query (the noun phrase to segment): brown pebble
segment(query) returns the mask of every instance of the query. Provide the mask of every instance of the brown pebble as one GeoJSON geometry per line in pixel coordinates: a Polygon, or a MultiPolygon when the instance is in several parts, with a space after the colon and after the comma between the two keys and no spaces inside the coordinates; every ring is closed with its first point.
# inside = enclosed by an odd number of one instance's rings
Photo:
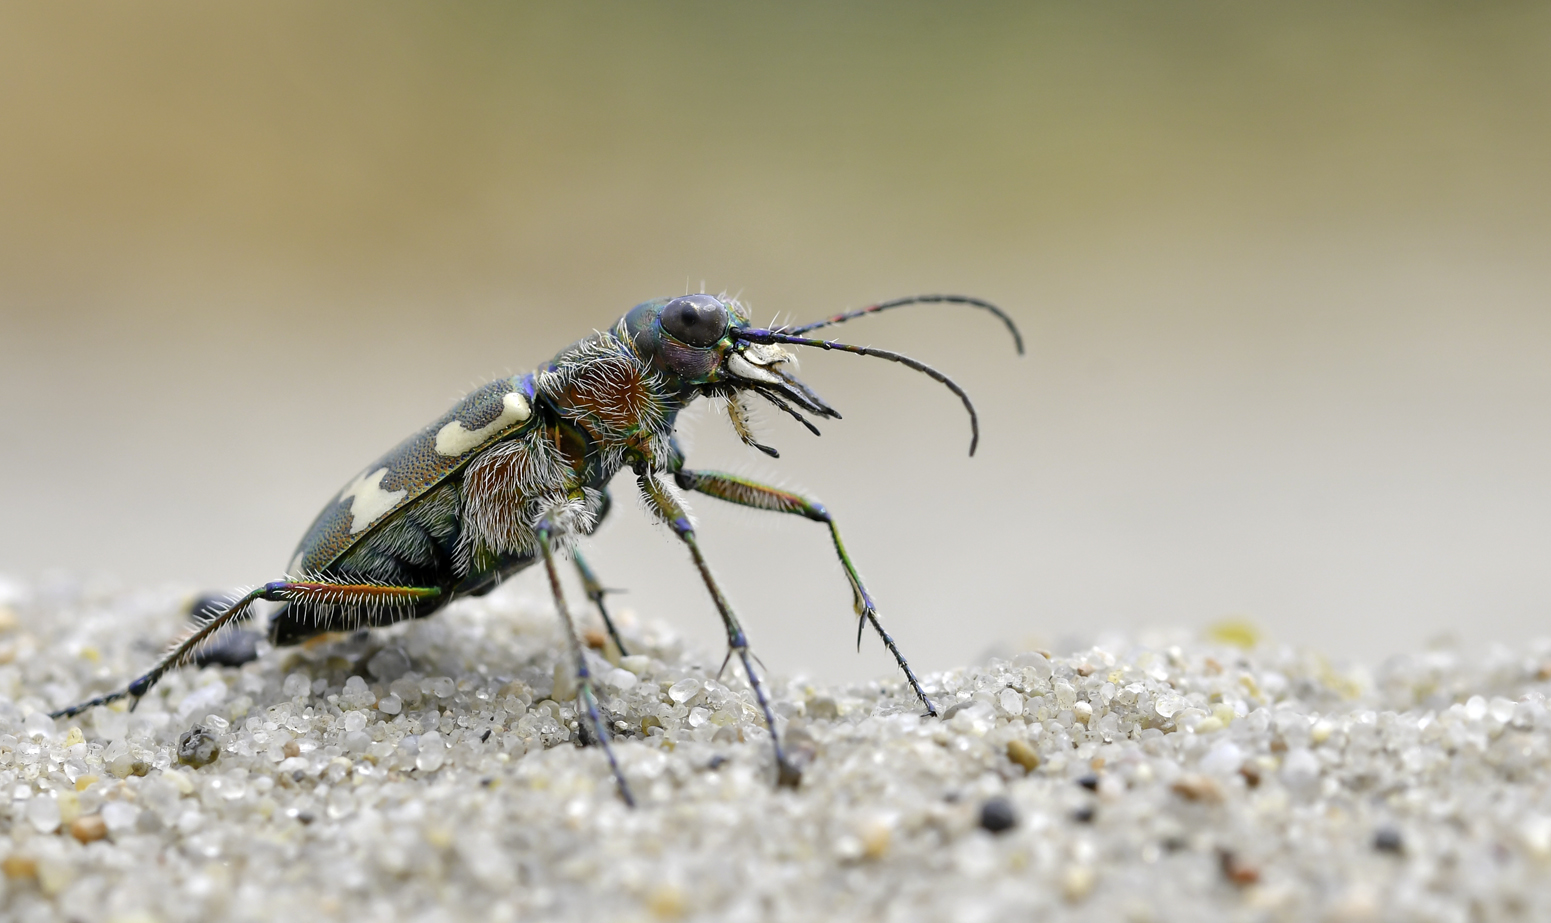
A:
{"type": "Polygon", "coordinates": [[[1085,662],[1077,667],[1076,673],[1084,677],[1090,676],[1098,669],[1090,663],[1085,662]]]}
{"type": "Polygon", "coordinates": [[[1024,768],[1026,772],[1032,772],[1040,766],[1041,761],[1037,751],[1032,745],[1022,739],[1015,739],[1008,742],[1006,746],[1006,752],[1009,759],[1024,768]]]}
{"type": "Polygon", "coordinates": [[[1260,877],[1258,869],[1241,861],[1233,851],[1225,849],[1219,849],[1218,854],[1220,866],[1223,876],[1234,885],[1242,887],[1258,883],[1260,877]]]}
{"type": "Polygon", "coordinates": [[[7,878],[15,880],[35,878],[37,874],[37,863],[35,859],[27,856],[13,854],[0,861],[0,871],[3,871],[7,878]]]}
{"type": "Polygon", "coordinates": [[[286,742],[283,747],[283,752],[286,757],[299,757],[301,752],[299,742],[293,739],[286,742]]]}
{"type": "Polygon", "coordinates": [[[587,647],[596,650],[602,650],[607,646],[608,640],[607,636],[601,629],[595,628],[587,628],[583,634],[583,640],[587,647]]]}
{"type": "Polygon", "coordinates": [[[647,896],[646,905],[656,919],[667,920],[676,919],[684,915],[687,904],[687,897],[680,888],[673,884],[664,882],[655,886],[647,896]]]}
{"type": "Polygon", "coordinates": [[[1262,779],[1259,769],[1253,764],[1246,762],[1239,770],[1240,775],[1244,778],[1249,788],[1257,788],[1262,779]]]}
{"type": "Polygon", "coordinates": [[[99,814],[82,815],[69,824],[69,832],[75,839],[84,844],[102,839],[108,834],[107,825],[99,814]]]}
{"type": "Polygon", "coordinates": [[[1215,780],[1199,774],[1187,774],[1179,777],[1171,786],[1171,790],[1177,795],[1190,801],[1216,803],[1222,801],[1223,795],[1221,788],[1215,780]]]}

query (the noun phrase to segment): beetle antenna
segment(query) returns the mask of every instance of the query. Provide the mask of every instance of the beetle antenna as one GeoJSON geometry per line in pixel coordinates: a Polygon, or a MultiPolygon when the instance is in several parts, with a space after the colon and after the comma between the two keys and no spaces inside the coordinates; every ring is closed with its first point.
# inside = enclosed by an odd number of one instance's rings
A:
{"type": "Polygon", "coordinates": [[[843,323],[849,320],[890,309],[915,304],[927,304],[944,303],[969,305],[989,311],[1002,321],[1014,339],[1018,355],[1023,355],[1025,351],[1022,335],[1015,323],[1004,311],[992,303],[969,296],[933,294],[901,298],[842,313],[820,321],[780,330],[785,333],[799,335],[828,326],[843,323]]]}
{"type": "Polygon", "coordinates": [[[978,415],[966,391],[945,374],[919,361],[900,353],[875,348],[842,343],[835,341],[801,337],[778,331],[744,328],[733,333],[737,338],[760,343],[783,343],[846,352],[858,355],[881,358],[901,364],[927,375],[942,384],[959,397],[969,415],[972,432],[969,454],[973,456],[977,448],[979,435],[978,415]]]}

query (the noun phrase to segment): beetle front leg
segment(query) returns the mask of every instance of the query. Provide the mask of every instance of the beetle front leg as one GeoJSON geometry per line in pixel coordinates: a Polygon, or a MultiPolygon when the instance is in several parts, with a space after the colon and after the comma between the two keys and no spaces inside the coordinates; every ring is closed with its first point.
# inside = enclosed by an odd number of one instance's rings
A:
{"type": "Polygon", "coordinates": [[[778,774],[778,786],[796,788],[801,780],[801,770],[786,760],[766,693],[752,664],[746,636],[737,618],[713,576],[697,542],[694,530],[687,513],[675,497],[649,471],[641,470],[638,474],[638,485],[653,511],[686,545],[724,623],[728,638],[730,653],[739,656],[771,734],[778,774]]]}
{"type": "Polygon", "coordinates": [[[873,626],[905,675],[912,689],[931,716],[936,717],[938,713],[897,645],[878,619],[876,605],[867,591],[845,547],[836,524],[823,505],[797,494],[737,476],[715,472],[680,470],[674,476],[682,489],[697,491],[722,500],[747,507],[797,515],[825,524],[829,529],[835,549],[853,591],[854,607],[859,619],[857,640],[860,647],[862,630],[867,622],[873,626]]]}
{"type": "Polygon", "coordinates": [[[631,807],[635,806],[634,799],[609,743],[609,736],[599,712],[584,651],[568,611],[553,554],[551,525],[547,520],[540,523],[536,530],[553,596],[575,658],[578,687],[578,704],[582,706],[596,739],[606,755],[622,799],[631,807]]]}
{"type": "Polygon", "coordinates": [[[370,584],[342,584],[323,581],[274,581],[252,590],[235,600],[227,609],[203,620],[188,634],[178,642],[146,673],[122,689],[52,713],[53,718],[71,717],[98,705],[105,705],[123,698],[140,699],[167,673],[186,664],[193,659],[203,644],[223,628],[246,619],[252,604],[259,600],[323,604],[367,606],[380,605],[410,605],[421,600],[442,595],[442,590],[432,587],[399,587],[370,584]]]}

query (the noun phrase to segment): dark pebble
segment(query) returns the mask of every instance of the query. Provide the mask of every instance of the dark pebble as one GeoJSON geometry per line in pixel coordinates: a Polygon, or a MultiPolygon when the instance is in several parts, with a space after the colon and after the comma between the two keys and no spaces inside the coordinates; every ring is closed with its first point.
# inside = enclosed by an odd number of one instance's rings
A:
{"type": "Polygon", "coordinates": [[[1075,810],[1072,815],[1073,820],[1080,823],[1091,823],[1094,819],[1096,815],[1096,811],[1093,806],[1087,805],[1075,810]]]}
{"type": "Polygon", "coordinates": [[[212,732],[203,726],[196,724],[180,736],[178,744],[178,757],[180,762],[196,768],[202,767],[215,761],[220,756],[220,747],[218,739],[212,732]]]}
{"type": "Polygon", "coordinates": [[[1401,854],[1404,850],[1403,840],[1400,831],[1392,827],[1381,827],[1375,832],[1373,840],[1373,848],[1378,851],[1396,854],[1401,854]]]}
{"type": "Polygon", "coordinates": [[[1078,785],[1090,791],[1096,791],[1099,784],[1099,779],[1097,775],[1093,773],[1089,773],[1081,776],[1075,780],[1078,785]]]}
{"type": "Polygon", "coordinates": [[[1017,825],[1018,821],[1016,810],[1008,799],[999,796],[991,798],[984,802],[981,808],[979,822],[983,828],[993,833],[998,834],[1008,831],[1017,825]]]}

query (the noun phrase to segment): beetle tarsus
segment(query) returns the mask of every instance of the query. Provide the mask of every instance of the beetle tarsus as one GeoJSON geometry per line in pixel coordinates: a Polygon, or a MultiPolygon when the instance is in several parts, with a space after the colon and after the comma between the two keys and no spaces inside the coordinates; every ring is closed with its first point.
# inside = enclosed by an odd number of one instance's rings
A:
{"type": "Polygon", "coordinates": [[[871,622],[886,646],[895,657],[898,664],[906,676],[907,680],[915,694],[925,707],[931,717],[938,717],[938,712],[894,641],[878,620],[875,612],[868,612],[866,618],[871,622]]]}

